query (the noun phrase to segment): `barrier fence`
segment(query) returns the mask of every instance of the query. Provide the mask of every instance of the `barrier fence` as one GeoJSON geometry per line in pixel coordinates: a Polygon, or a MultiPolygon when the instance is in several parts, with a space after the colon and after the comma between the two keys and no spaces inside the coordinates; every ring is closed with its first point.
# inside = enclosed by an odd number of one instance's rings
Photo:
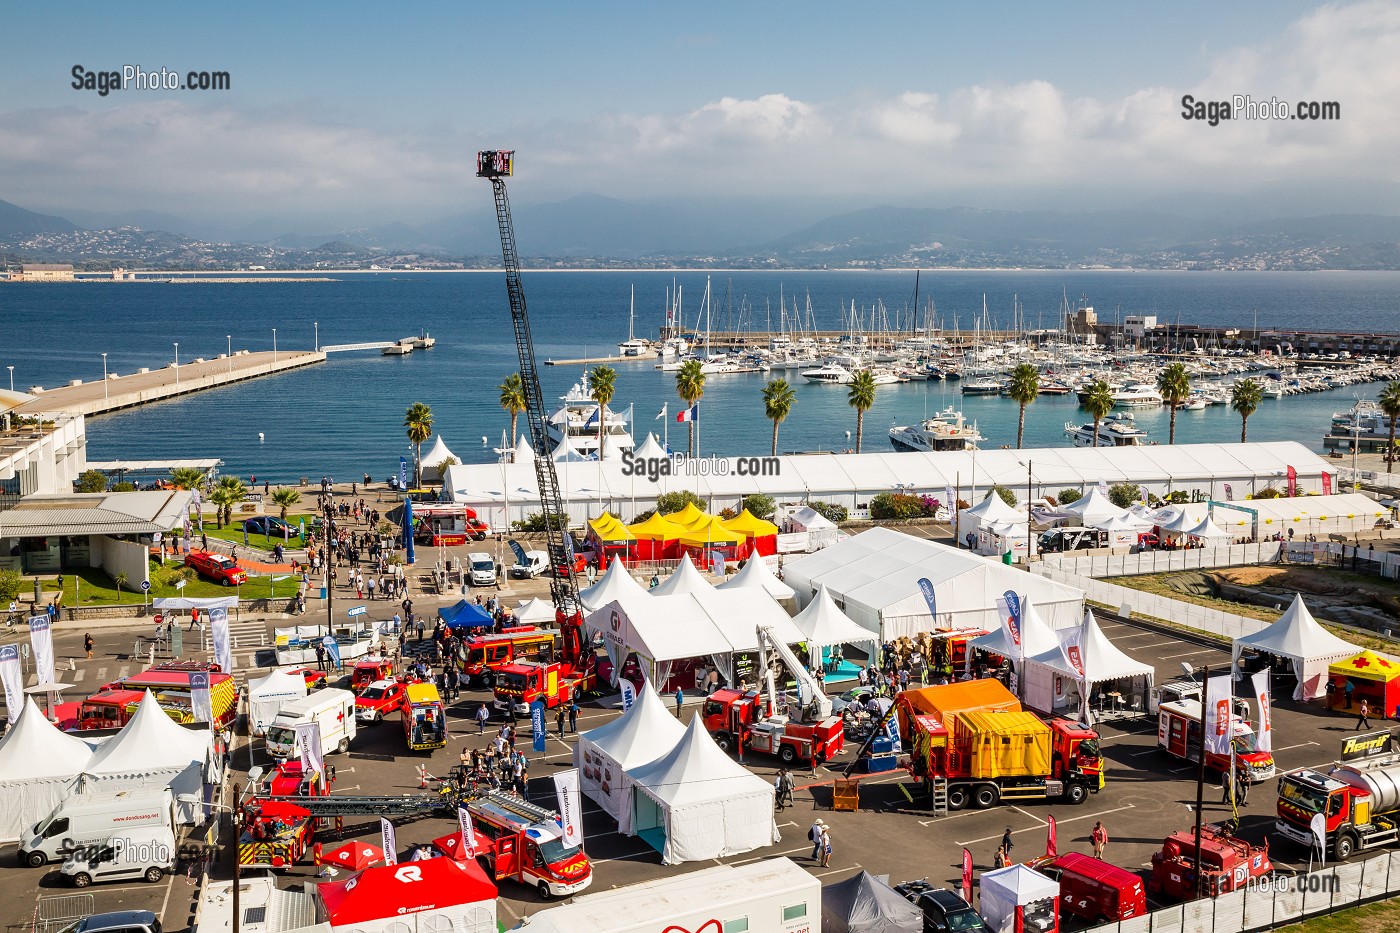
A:
{"type": "Polygon", "coordinates": [[[1218,897],[1201,899],[1151,912],[1144,916],[1092,927],[1085,933],[1249,933],[1273,928],[1400,894],[1400,851],[1357,862],[1345,863],[1294,876],[1277,876],[1218,897]]]}
{"type": "Polygon", "coordinates": [[[1277,561],[1282,544],[1276,540],[1211,548],[1197,548],[1173,550],[1147,550],[1138,553],[1078,556],[1071,554],[1043,555],[1039,563],[1084,577],[1114,577],[1270,563],[1277,561]]]}

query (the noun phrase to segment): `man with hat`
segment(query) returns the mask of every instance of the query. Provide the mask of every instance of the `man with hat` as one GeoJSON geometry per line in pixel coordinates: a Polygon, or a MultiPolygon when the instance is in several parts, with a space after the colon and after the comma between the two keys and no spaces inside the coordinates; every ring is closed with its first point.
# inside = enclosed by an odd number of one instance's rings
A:
{"type": "Polygon", "coordinates": [[[814,822],[809,831],[809,837],[813,842],[813,848],[811,858],[816,861],[821,855],[823,844],[823,834],[826,825],[822,819],[817,818],[814,822]]]}

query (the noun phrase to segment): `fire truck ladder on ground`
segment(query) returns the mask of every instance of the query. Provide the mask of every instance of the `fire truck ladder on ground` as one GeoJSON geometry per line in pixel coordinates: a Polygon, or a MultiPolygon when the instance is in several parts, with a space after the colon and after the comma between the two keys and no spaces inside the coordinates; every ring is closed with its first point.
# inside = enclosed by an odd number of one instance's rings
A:
{"type": "Polygon", "coordinates": [[[420,794],[395,796],[278,796],[257,798],[264,801],[291,804],[307,810],[314,818],[359,815],[384,816],[418,813],[448,807],[450,803],[439,795],[420,794]]]}
{"type": "Polygon", "coordinates": [[[520,271],[505,181],[513,172],[513,151],[483,151],[478,153],[478,176],[489,180],[493,188],[509,302],[526,404],[526,418],[532,444],[536,452],[535,464],[542,511],[546,523],[547,547],[551,564],[550,588],[554,608],[570,618],[580,612],[577,580],[569,540],[568,517],[564,510],[557,476],[544,420],[545,413],[520,271]],[[561,577],[559,568],[568,570],[561,577]]]}

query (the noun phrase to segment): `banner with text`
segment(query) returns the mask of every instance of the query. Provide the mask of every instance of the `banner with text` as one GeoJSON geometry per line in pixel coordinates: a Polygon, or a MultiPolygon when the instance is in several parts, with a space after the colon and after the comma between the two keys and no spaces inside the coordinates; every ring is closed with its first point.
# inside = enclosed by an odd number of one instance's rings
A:
{"type": "Polygon", "coordinates": [[[582,832],[582,807],[579,783],[579,773],[576,768],[556,773],[554,780],[561,818],[562,838],[563,845],[569,848],[581,846],[583,841],[582,832]]]}
{"type": "Polygon", "coordinates": [[[38,683],[42,684],[55,682],[55,662],[50,618],[46,616],[34,616],[29,619],[30,638],[33,652],[38,683]]]}
{"type": "Polygon", "coordinates": [[[395,826],[386,818],[381,817],[381,846],[384,852],[385,866],[392,866],[397,864],[397,848],[395,826]]]}
{"type": "Polygon", "coordinates": [[[210,678],[207,672],[200,671],[190,673],[189,680],[191,692],[191,704],[194,722],[201,722],[212,723],[214,719],[210,691],[210,678]]]}
{"type": "Polygon", "coordinates": [[[472,823],[470,814],[466,807],[459,807],[457,812],[461,837],[462,849],[464,858],[476,858],[476,848],[472,823]]]}
{"type": "Polygon", "coordinates": [[[1268,669],[1254,673],[1252,679],[1258,701],[1260,714],[1256,740],[1256,746],[1259,752],[1272,752],[1271,694],[1269,689],[1270,675],[1268,669]]]}
{"type": "Polygon", "coordinates": [[[208,610],[208,618],[214,653],[214,658],[221,671],[232,674],[231,642],[229,628],[228,610],[224,607],[213,607],[208,610]]]}
{"type": "Polygon", "coordinates": [[[12,724],[17,720],[24,707],[23,680],[24,680],[18,644],[0,645],[0,676],[6,700],[8,722],[12,724]]]}
{"type": "Polygon", "coordinates": [[[630,709],[637,699],[635,686],[631,681],[624,678],[620,681],[620,685],[622,702],[622,708],[624,712],[630,709]]]}
{"type": "Polygon", "coordinates": [[[324,763],[322,751],[322,739],[319,721],[297,722],[294,729],[300,759],[304,773],[314,773],[324,777],[324,763]]]}
{"type": "Polygon", "coordinates": [[[1205,750],[1207,754],[1229,755],[1231,750],[1231,736],[1232,678],[1228,676],[1219,676],[1208,679],[1206,694],[1206,717],[1205,750]]]}

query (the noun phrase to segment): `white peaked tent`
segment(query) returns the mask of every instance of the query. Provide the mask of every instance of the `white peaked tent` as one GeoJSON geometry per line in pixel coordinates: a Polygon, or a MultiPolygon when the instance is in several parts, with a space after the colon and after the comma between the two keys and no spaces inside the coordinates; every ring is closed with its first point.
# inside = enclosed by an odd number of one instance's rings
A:
{"type": "Polygon", "coordinates": [[[981,502],[959,512],[957,522],[960,534],[965,537],[969,533],[976,533],[982,526],[997,523],[1026,523],[1026,514],[1007,504],[996,491],[991,491],[981,502]]]}
{"type": "Polygon", "coordinates": [[[147,690],[134,715],[122,729],[99,748],[82,769],[82,790],[104,792],[169,787],[177,800],[177,813],[182,823],[195,823],[199,817],[199,805],[179,803],[178,799],[182,794],[202,798],[206,767],[215,767],[211,754],[211,733],[206,730],[188,730],[173,722],[159,705],[151,691],[147,690]]]}
{"type": "Polygon", "coordinates": [[[664,864],[720,858],[758,849],[782,840],[775,821],[773,785],[732,760],[705,730],[701,716],[694,716],[681,740],[661,758],[627,771],[632,784],[632,835],[639,835],[662,853],[664,864]]]}
{"type": "Polygon", "coordinates": [[[760,555],[754,555],[747,560],[737,573],[714,588],[719,590],[738,589],[748,587],[762,588],[776,600],[791,599],[794,595],[794,589],[777,578],[768,566],[766,561],[760,555]]]}
{"type": "Polygon", "coordinates": [[[868,643],[875,645],[877,641],[876,635],[855,622],[841,612],[823,584],[817,594],[801,612],[793,618],[793,622],[806,638],[810,655],[816,655],[819,649],[838,645],[868,643]]]}
{"type": "Polygon", "coordinates": [[[1017,864],[981,874],[979,912],[993,933],[1009,933],[1021,927],[1017,922],[1017,911],[1040,901],[1056,901],[1060,895],[1059,882],[1051,879],[1023,864],[1017,864]]]}
{"type": "Polygon", "coordinates": [[[1079,720],[1092,723],[1089,701],[1096,687],[1116,690],[1130,707],[1135,699],[1146,709],[1152,693],[1154,667],[1135,661],[1116,646],[1105,636],[1091,612],[1086,610],[1083,622],[1078,628],[1057,631],[1060,643],[1057,649],[1027,660],[1027,667],[1042,666],[1049,668],[1051,674],[1059,679],[1057,687],[1072,683],[1077,688],[1074,693],[1067,689],[1056,689],[1054,694],[1056,707],[1068,706],[1077,701],[1079,720]]]}
{"type": "Polygon", "coordinates": [[[32,698],[27,697],[23,711],[0,742],[0,795],[6,803],[0,809],[0,843],[15,842],[24,830],[48,815],[59,803],[73,792],[75,779],[92,755],[92,749],[87,743],[61,731],[45,717],[32,698]]]}
{"type": "Polygon", "coordinates": [[[663,459],[670,456],[654,434],[648,433],[647,437],[640,446],[634,450],[634,458],[641,459],[663,459]]]}
{"type": "Polygon", "coordinates": [[[621,560],[613,560],[602,576],[595,584],[580,591],[580,600],[586,609],[595,610],[615,600],[630,598],[646,594],[648,591],[635,580],[621,560]]]}
{"type": "Polygon", "coordinates": [[[249,684],[248,691],[249,726],[252,735],[261,737],[285,703],[307,695],[306,679],[299,674],[293,674],[278,669],[266,676],[249,684]]]}
{"type": "Polygon", "coordinates": [[[445,443],[441,435],[439,434],[430,450],[421,457],[422,476],[425,481],[441,481],[444,474],[441,464],[450,457],[455,463],[461,460],[452,453],[445,443]]]}
{"type": "Polygon", "coordinates": [[[1085,527],[1100,527],[1099,523],[1125,515],[1127,511],[1116,506],[1094,486],[1088,493],[1072,503],[1060,506],[1053,514],[1056,519],[1070,519],[1085,527]]]}
{"type": "Polygon", "coordinates": [[[1221,529],[1212,521],[1208,514],[1201,522],[1187,531],[1188,536],[1199,539],[1208,547],[1220,546],[1228,544],[1231,537],[1230,533],[1221,529]]]}
{"type": "Polygon", "coordinates": [[[512,452],[511,462],[516,464],[529,463],[533,463],[536,457],[535,452],[525,435],[521,434],[517,440],[512,452]]]}
{"type": "Polygon", "coordinates": [[[1151,527],[1151,523],[1144,520],[1130,512],[1126,512],[1122,515],[1109,518],[1105,520],[1095,522],[1092,527],[1105,531],[1110,535],[1110,546],[1132,545],[1137,543],[1137,538],[1140,533],[1151,527]]]}
{"type": "Polygon", "coordinates": [[[553,622],[556,616],[555,610],[551,602],[536,597],[526,601],[519,602],[512,615],[516,623],[539,625],[553,622]]]}
{"type": "Polygon", "coordinates": [[[1288,610],[1273,623],[1256,633],[1236,639],[1233,645],[1233,665],[1237,669],[1240,656],[1247,649],[1289,660],[1292,664],[1297,683],[1293,696],[1293,700],[1313,700],[1325,694],[1328,667],[1332,662],[1356,655],[1361,649],[1328,632],[1312,616],[1299,595],[1295,594],[1294,600],[1288,610]]]}
{"type": "Polygon", "coordinates": [[[1029,597],[1022,596],[1019,645],[1011,634],[1009,616],[1005,618],[1000,628],[970,641],[968,646],[1008,658],[1017,674],[1017,692],[1023,702],[1032,708],[1044,712],[1053,711],[1056,691],[1055,676],[1045,665],[1034,660],[1060,652],[1060,639],[1040,615],[1029,597]]]}
{"type": "Polygon", "coordinates": [[[1193,519],[1185,509],[1176,509],[1169,516],[1163,515],[1157,522],[1159,528],[1165,534],[1176,536],[1187,534],[1198,524],[1197,520],[1193,519]]]}
{"type": "Polygon", "coordinates": [[[582,791],[618,822],[618,832],[629,834],[632,828],[632,780],[627,771],[656,760],[674,748],[682,739],[686,728],[668,711],[664,702],[650,685],[644,684],[632,706],[619,717],[602,726],[581,735],[574,751],[574,762],[580,773],[582,791]]]}
{"type": "Polygon", "coordinates": [[[589,455],[581,451],[574,443],[571,436],[567,436],[557,444],[551,453],[551,459],[556,462],[585,462],[591,459],[589,455]]]}
{"type": "Polygon", "coordinates": [[[690,594],[714,590],[714,588],[700,573],[687,553],[670,576],[656,587],[648,590],[653,596],[664,596],[690,594]]]}
{"type": "Polygon", "coordinates": [[[809,506],[804,506],[789,515],[782,523],[782,532],[787,533],[799,533],[804,532],[808,534],[808,551],[815,551],[835,543],[839,533],[837,525],[809,506]]]}

